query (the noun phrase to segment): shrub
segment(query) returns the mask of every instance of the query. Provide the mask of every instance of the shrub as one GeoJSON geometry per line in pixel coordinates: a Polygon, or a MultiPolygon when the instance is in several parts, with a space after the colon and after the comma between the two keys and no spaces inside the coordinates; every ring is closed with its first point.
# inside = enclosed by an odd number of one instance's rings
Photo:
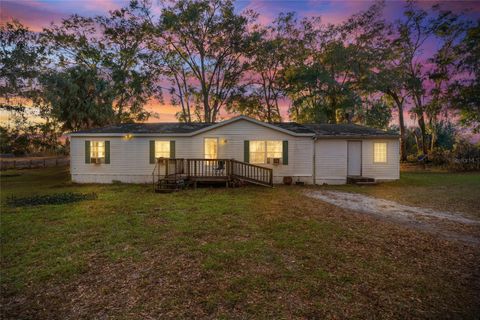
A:
{"type": "Polygon", "coordinates": [[[93,200],[98,198],[96,193],[88,193],[90,194],[66,192],[68,193],[59,193],[48,195],[37,195],[29,197],[25,197],[21,198],[12,197],[7,200],[8,205],[18,207],[27,206],[31,206],[53,204],[62,204],[76,202],[86,200],[93,200]]]}

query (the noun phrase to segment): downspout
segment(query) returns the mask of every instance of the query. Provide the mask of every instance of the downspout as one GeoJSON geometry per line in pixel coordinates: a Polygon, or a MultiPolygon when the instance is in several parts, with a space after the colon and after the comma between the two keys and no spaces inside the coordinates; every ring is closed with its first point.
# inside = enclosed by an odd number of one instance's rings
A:
{"type": "Polygon", "coordinates": [[[316,185],[316,145],[317,137],[316,134],[313,138],[313,163],[312,161],[313,168],[312,173],[313,171],[313,185],[316,185]]]}

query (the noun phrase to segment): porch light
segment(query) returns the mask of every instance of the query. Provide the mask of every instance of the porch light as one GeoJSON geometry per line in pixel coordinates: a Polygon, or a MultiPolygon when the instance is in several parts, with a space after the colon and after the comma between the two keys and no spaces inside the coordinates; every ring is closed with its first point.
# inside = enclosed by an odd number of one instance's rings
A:
{"type": "Polygon", "coordinates": [[[133,139],[133,135],[129,133],[125,135],[124,138],[126,140],[132,140],[133,139]]]}

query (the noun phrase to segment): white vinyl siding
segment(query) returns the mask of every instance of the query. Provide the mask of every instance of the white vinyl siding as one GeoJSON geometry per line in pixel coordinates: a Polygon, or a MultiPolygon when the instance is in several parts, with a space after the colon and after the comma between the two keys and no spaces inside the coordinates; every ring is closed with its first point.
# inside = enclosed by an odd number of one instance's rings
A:
{"type": "Polygon", "coordinates": [[[379,181],[384,180],[392,180],[399,179],[400,166],[399,147],[399,139],[377,140],[372,139],[363,141],[362,162],[362,175],[368,177],[372,177],[379,181]],[[386,161],[382,163],[376,163],[374,160],[374,145],[377,143],[384,143],[386,146],[386,161]]]}
{"type": "Polygon", "coordinates": [[[249,140],[278,141],[289,140],[288,156],[290,165],[281,165],[261,164],[273,169],[274,183],[281,183],[284,176],[293,176],[295,181],[312,182],[313,139],[309,137],[297,137],[244,120],[240,120],[221,127],[189,137],[171,136],[157,137],[153,136],[147,137],[139,137],[134,135],[129,141],[120,137],[96,138],[95,136],[81,137],[71,136],[71,170],[73,180],[77,182],[87,182],[110,183],[114,180],[136,183],[152,183],[152,171],[155,165],[149,162],[149,141],[154,140],[176,141],[175,150],[177,158],[205,158],[204,138],[218,138],[217,158],[222,159],[234,159],[244,161],[244,141],[249,140]],[[85,164],[84,155],[84,140],[110,140],[111,165],[107,166],[89,166],[85,164]]]}
{"type": "MultiPolygon", "coordinates": [[[[92,183],[110,183],[115,180],[134,183],[152,183],[152,174],[155,164],[150,164],[150,140],[175,141],[175,158],[205,158],[205,138],[212,138],[217,139],[217,158],[244,161],[244,141],[277,141],[288,141],[288,153],[289,165],[259,164],[273,169],[274,183],[281,183],[284,176],[292,176],[294,182],[301,181],[308,183],[313,183],[313,153],[315,149],[315,160],[316,184],[329,183],[345,183],[347,174],[347,140],[341,139],[319,139],[314,141],[312,137],[297,137],[272,129],[242,119],[206,132],[187,137],[177,136],[149,136],[141,137],[133,135],[132,139],[125,139],[121,137],[100,137],[93,135],[83,137],[71,136],[71,166],[72,180],[76,182],[92,183]],[[110,166],[93,166],[85,163],[85,141],[106,141],[110,141],[110,166]]],[[[399,179],[399,157],[398,152],[399,144],[397,139],[362,139],[362,175],[381,180],[399,179]],[[373,143],[387,143],[387,163],[373,163],[373,143]]],[[[271,156],[282,158],[281,149],[272,148],[271,156]]]]}
{"type": "Polygon", "coordinates": [[[347,140],[335,139],[320,139],[315,142],[316,162],[316,184],[342,184],[346,183],[347,171],[347,140]]]}
{"type": "Polygon", "coordinates": [[[373,144],[373,153],[374,163],[386,163],[387,161],[387,143],[383,142],[379,143],[380,142],[377,142],[373,144]]]}
{"type": "MultiPolygon", "coordinates": [[[[362,139],[362,167],[361,172],[362,176],[374,178],[379,181],[399,179],[399,139],[362,139]],[[374,161],[374,145],[382,145],[386,146],[385,154],[386,158],[384,162],[378,163],[374,161]]],[[[315,171],[316,179],[316,184],[342,184],[346,183],[348,160],[348,141],[341,139],[318,139],[315,144],[316,164],[315,171]]]]}

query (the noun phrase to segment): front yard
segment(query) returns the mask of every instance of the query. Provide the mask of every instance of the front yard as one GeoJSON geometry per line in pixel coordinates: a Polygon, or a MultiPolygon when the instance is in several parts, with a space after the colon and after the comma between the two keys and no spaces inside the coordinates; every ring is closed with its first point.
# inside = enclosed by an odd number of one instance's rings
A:
{"type": "MultiPolygon", "coordinates": [[[[296,187],[217,189],[200,189],[171,194],[154,194],[151,186],[118,184],[110,185],[77,185],[69,182],[68,172],[58,168],[3,172],[1,179],[1,298],[3,318],[44,319],[112,318],[125,319],[152,318],[476,318],[480,312],[480,248],[356,213],[304,196],[304,188],[296,187]],[[19,197],[60,192],[97,193],[98,199],[66,204],[14,207],[6,205],[7,199],[13,195],[19,197]]],[[[479,217],[480,174],[459,175],[410,173],[397,182],[370,187],[343,186],[318,188],[359,192],[414,205],[461,212],[471,217],[479,217]]]]}

